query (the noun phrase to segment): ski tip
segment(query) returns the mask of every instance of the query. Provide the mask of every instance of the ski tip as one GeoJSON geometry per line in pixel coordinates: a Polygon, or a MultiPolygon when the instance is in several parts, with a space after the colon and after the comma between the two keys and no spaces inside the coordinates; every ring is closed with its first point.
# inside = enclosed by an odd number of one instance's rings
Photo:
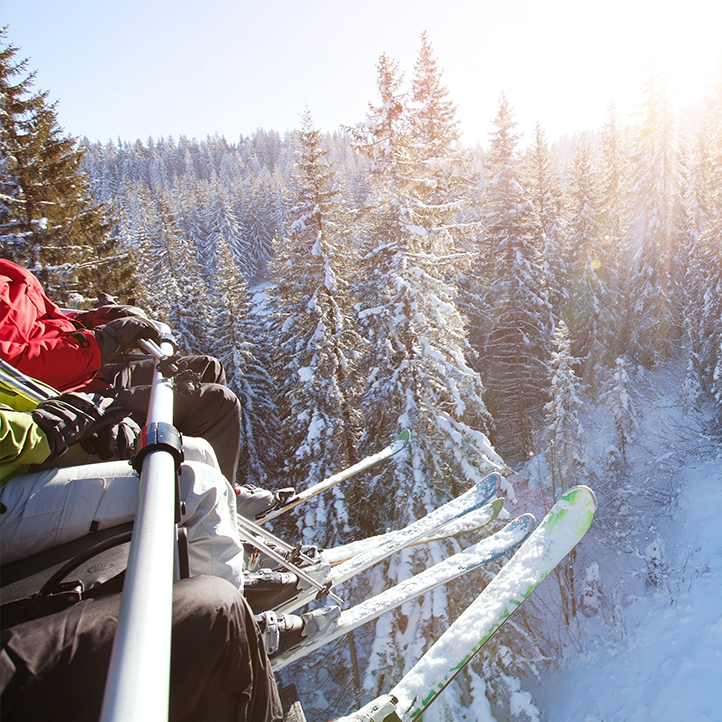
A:
{"type": "Polygon", "coordinates": [[[569,489],[568,494],[574,492],[577,494],[580,494],[588,496],[591,502],[593,510],[596,511],[598,507],[598,504],[596,496],[593,490],[589,487],[585,485],[579,485],[569,489]]]}
{"type": "Polygon", "coordinates": [[[408,442],[410,437],[410,432],[407,430],[403,430],[394,440],[392,443],[393,447],[398,445],[399,450],[405,446],[408,442]]]}
{"type": "Polygon", "coordinates": [[[490,503],[493,509],[494,514],[492,518],[496,518],[500,514],[502,509],[504,505],[504,500],[501,496],[493,499],[490,503]]]}

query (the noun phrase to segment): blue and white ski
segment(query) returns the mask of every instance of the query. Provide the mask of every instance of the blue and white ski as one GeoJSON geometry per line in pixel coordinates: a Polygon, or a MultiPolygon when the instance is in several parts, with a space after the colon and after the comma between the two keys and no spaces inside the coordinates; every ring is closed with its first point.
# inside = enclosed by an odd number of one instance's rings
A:
{"type": "Polygon", "coordinates": [[[273,670],[279,670],[292,662],[305,656],[320,647],[346,634],[360,626],[456,578],[513,550],[531,534],[536,523],[532,514],[524,514],[509,523],[499,531],[416,575],[342,612],[335,626],[325,632],[310,639],[272,660],[273,670]]]}
{"type": "MultiPolygon", "coordinates": [[[[413,545],[425,544],[434,541],[455,537],[476,531],[493,521],[499,514],[503,506],[503,499],[499,497],[490,501],[482,507],[472,511],[455,520],[448,523],[439,528],[434,532],[414,542],[413,545]]],[[[324,549],[320,554],[321,560],[334,566],[374,547],[389,535],[396,533],[392,531],[384,534],[358,540],[342,545],[328,549],[324,549]]]]}
{"type": "MultiPolygon", "coordinates": [[[[399,530],[388,534],[375,546],[333,567],[327,582],[329,588],[338,585],[385,559],[395,552],[431,534],[444,525],[486,504],[495,494],[501,476],[494,471],[463,494],[439,507],[424,517],[399,530]]],[[[315,599],[318,593],[312,589],[302,591],[290,600],[279,606],[275,611],[285,613],[291,613],[315,599]]]]}

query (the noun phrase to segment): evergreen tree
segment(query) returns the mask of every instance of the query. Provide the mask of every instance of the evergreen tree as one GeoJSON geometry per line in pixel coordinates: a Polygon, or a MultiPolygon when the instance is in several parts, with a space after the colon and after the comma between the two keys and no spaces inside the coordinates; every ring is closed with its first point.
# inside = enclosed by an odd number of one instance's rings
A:
{"type": "MultiPolygon", "coordinates": [[[[551,488],[551,496],[555,499],[568,489],[584,481],[585,466],[583,457],[584,443],[584,433],[580,418],[582,403],[580,395],[580,381],[573,369],[578,360],[572,356],[568,329],[563,320],[556,325],[553,341],[554,348],[550,363],[550,400],[545,407],[547,447],[545,453],[551,488]]],[[[568,626],[577,612],[577,596],[574,572],[575,553],[571,553],[559,566],[554,573],[559,583],[563,614],[568,626]]]]}
{"type": "Polygon", "coordinates": [[[617,475],[623,475],[626,471],[629,462],[628,451],[638,424],[636,420],[636,410],[631,395],[629,378],[626,359],[621,356],[616,359],[614,370],[606,396],[606,403],[612,414],[614,434],[608,447],[608,462],[610,470],[617,475]]]}
{"type": "Polygon", "coordinates": [[[135,303],[146,310],[150,317],[162,322],[170,324],[172,311],[180,302],[181,294],[174,271],[174,257],[167,243],[160,242],[162,227],[155,204],[149,191],[140,183],[125,185],[125,201],[120,212],[120,234],[121,242],[138,261],[136,271],[138,282],[135,303]]]}
{"type": "MultiPolygon", "coordinates": [[[[283,417],[284,454],[286,461],[284,476],[288,484],[304,487],[354,463],[359,420],[356,408],[357,376],[353,373],[356,353],[361,344],[354,327],[348,283],[353,270],[348,219],[340,199],[340,193],[319,131],[314,129],[310,113],[306,112],[299,135],[297,166],[294,194],[296,200],[287,234],[279,240],[276,258],[272,265],[273,303],[276,318],[273,337],[278,353],[278,372],[280,396],[284,400],[283,417]]],[[[339,488],[305,507],[306,512],[301,533],[322,544],[338,541],[333,537],[349,527],[345,506],[339,502],[344,491],[339,488]]]]}
{"type": "Polygon", "coordinates": [[[556,498],[569,489],[581,482],[584,468],[583,451],[583,430],[580,419],[580,414],[583,407],[580,395],[581,383],[573,368],[580,361],[572,355],[569,331],[563,320],[556,325],[553,341],[554,349],[551,356],[550,367],[550,401],[545,405],[547,449],[546,455],[552,494],[552,498],[556,498]]]}
{"type": "Polygon", "coordinates": [[[0,32],[0,234],[3,256],[31,270],[51,292],[56,302],[67,303],[70,292],[92,300],[99,290],[125,294],[132,289],[132,278],[117,254],[109,234],[108,209],[94,202],[89,181],[81,169],[83,151],[75,139],[64,134],[57,121],[56,104],[48,101],[49,92],[32,92],[35,74],[27,72],[28,60],[16,61],[18,49],[6,41],[7,31],[4,27],[0,32]]]}
{"type": "Polygon", "coordinates": [[[139,291],[139,304],[148,310],[153,317],[168,323],[185,353],[207,353],[210,346],[211,328],[210,309],[206,288],[195,260],[195,253],[179,229],[169,198],[154,196],[142,186],[135,191],[135,202],[132,214],[124,230],[128,235],[128,245],[132,244],[138,261],[139,291]]]}
{"type": "Polygon", "coordinates": [[[241,402],[243,434],[238,476],[238,483],[271,488],[279,483],[271,472],[276,470],[280,451],[278,411],[274,402],[275,385],[262,359],[252,318],[252,307],[247,295],[245,282],[228,244],[220,239],[218,247],[218,262],[212,290],[215,301],[215,315],[211,353],[221,361],[226,372],[227,384],[236,394],[241,402]]]}
{"type": "Polygon", "coordinates": [[[533,145],[525,154],[523,173],[524,177],[524,185],[534,212],[533,223],[537,246],[541,251],[548,298],[554,318],[560,317],[568,298],[566,279],[564,244],[562,231],[563,223],[563,192],[558,170],[550,152],[544,132],[538,123],[534,131],[533,145]]]}
{"type": "Polygon", "coordinates": [[[273,255],[273,241],[276,235],[280,230],[276,222],[271,176],[267,169],[263,169],[245,189],[245,195],[243,201],[245,216],[242,220],[242,234],[245,239],[245,245],[247,249],[248,259],[244,264],[249,270],[249,281],[258,281],[266,276],[267,266],[273,255]]]}
{"type": "MultiPolygon", "coordinates": [[[[447,99],[425,35],[422,44],[409,97],[402,90],[397,65],[384,55],[378,63],[379,106],[370,105],[367,121],[352,131],[357,147],[369,160],[371,192],[367,211],[358,308],[359,325],[369,344],[362,369],[367,382],[362,401],[365,449],[379,448],[403,428],[412,430],[409,451],[394,464],[379,470],[370,488],[366,526],[371,533],[388,527],[388,490],[406,502],[394,509],[393,526],[400,526],[424,515],[502,462],[484,435],[490,419],[483,402],[481,380],[465,360],[469,352],[465,323],[455,304],[457,289],[449,280],[453,270],[458,200],[456,193],[465,180],[455,144],[457,136],[453,107],[447,99]]],[[[441,589],[422,600],[411,617],[402,622],[397,615],[388,615],[376,622],[363,689],[375,693],[380,673],[404,665],[401,649],[416,657],[426,641],[448,623],[449,599],[441,589]]],[[[423,567],[440,559],[441,548],[403,553],[387,575],[398,581],[419,566],[418,557],[423,556],[423,567]]]]}
{"type": "Polygon", "coordinates": [[[679,292],[682,266],[679,255],[680,245],[686,233],[685,210],[681,200],[682,180],[679,139],[673,112],[666,88],[657,78],[651,77],[645,89],[644,112],[632,152],[631,163],[633,174],[630,186],[629,259],[627,271],[629,295],[627,301],[627,338],[632,357],[648,368],[669,358],[679,341],[681,330],[679,292]]]}
{"type": "Polygon", "coordinates": [[[706,101],[697,148],[695,197],[693,219],[694,238],[691,246],[685,286],[687,296],[686,315],[690,346],[690,369],[695,377],[689,381],[705,392],[710,393],[717,402],[720,421],[722,421],[722,248],[719,241],[722,236],[722,72],[706,101]]]}
{"type": "Polygon", "coordinates": [[[569,300],[565,312],[575,356],[581,361],[580,377],[587,383],[594,386],[603,367],[606,353],[606,340],[612,332],[612,324],[608,314],[609,300],[608,271],[610,260],[606,253],[608,247],[603,240],[600,225],[600,210],[595,172],[591,155],[591,144],[585,136],[578,144],[569,170],[568,207],[566,230],[566,246],[568,250],[568,286],[569,300]]]}
{"type": "Polygon", "coordinates": [[[487,184],[484,197],[484,234],[482,240],[484,252],[493,258],[493,269],[485,305],[490,312],[482,355],[481,365],[489,390],[489,406],[497,425],[496,443],[512,458],[526,458],[533,452],[535,427],[540,423],[545,397],[552,315],[546,288],[543,264],[535,233],[533,208],[520,182],[520,161],[516,151],[517,139],[510,106],[502,94],[486,162],[487,184]]]}
{"type": "Polygon", "coordinates": [[[628,193],[627,154],[625,148],[625,139],[619,125],[615,108],[613,104],[609,109],[608,116],[601,130],[601,156],[599,162],[599,182],[598,187],[600,240],[609,286],[608,304],[607,310],[612,328],[607,329],[605,336],[608,345],[614,354],[620,354],[624,349],[624,334],[619,332],[625,323],[622,300],[627,297],[627,283],[624,260],[627,250],[624,244],[628,238],[626,227],[626,200],[628,193]]]}

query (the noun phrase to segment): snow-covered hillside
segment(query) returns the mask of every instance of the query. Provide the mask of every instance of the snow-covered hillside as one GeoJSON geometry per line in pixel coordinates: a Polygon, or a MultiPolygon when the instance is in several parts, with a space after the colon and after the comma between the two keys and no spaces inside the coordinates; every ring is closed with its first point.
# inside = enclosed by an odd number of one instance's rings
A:
{"type": "MultiPolygon", "coordinates": [[[[598,563],[600,596],[597,613],[584,616],[571,629],[565,654],[558,671],[544,670],[537,681],[527,683],[538,711],[526,704],[518,719],[536,719],[542,722],[643,722],[714,721],[722,719],[722,458],[722,449],[710,433],[713,424],[703,413],[686,409],[681,391],[683,374],[673,370],[645,376],[637,386],[636,401],[640,421],[628,475],[613,480],[603,473],[598,483],[601,510],[584,548],[584,565],[593,573],[598,563]]],[[[598,450],[603,448],[605,420],[590,414],[585,426],[599,435],[598,450]]]]}

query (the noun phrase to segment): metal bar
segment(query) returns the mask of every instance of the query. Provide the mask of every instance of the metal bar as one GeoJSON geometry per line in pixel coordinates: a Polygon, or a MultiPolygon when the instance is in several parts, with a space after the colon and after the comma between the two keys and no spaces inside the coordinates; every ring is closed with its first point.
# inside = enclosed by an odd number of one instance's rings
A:
{"type": "MultiPolygon", "coordinates": [[[[175,461],[169,451],[157,450],[149,452],[143,461],[141,476],[138,509],[136,516],[117,629],[111,658],[100,722],[136,722],[140,720],[167,720],[169,710],[170,655],[175,538],[175,461]]],[[[153,383],[147,421],[173,423],[173,385],[156,370],[153,383]]],[[[165,341],[160,348],[169,355],[173,353],[171,344],[165,341]]],[[[162,331],[169,332],[168,327],[158,323],[162,331]]]]}
{"type": "Polygon", "coordinates": [[[248,526],[249,520],[239,515],[238,518],[238,533],[242,541],[245,541],[254,546],[261,552],[282,565],[288,570],[296,574],[298,578],[305,581],[319,592],[329,596],[340,605],[343,605],[343,600],[334,593],[330,591],[329,587],[317,581],[301,568],[291,562],[275,549],[250,531],[248,526]]]}
{"type": "Polygon", "coordinates": [[[39,403],[52,397],[54,395],[47,389],[42,387],[34,380],[13,367],[2,359],[0,359],[0,368],[4,373],[3,377],[8,386],[32,399],[34,402],[39,403]]]}

